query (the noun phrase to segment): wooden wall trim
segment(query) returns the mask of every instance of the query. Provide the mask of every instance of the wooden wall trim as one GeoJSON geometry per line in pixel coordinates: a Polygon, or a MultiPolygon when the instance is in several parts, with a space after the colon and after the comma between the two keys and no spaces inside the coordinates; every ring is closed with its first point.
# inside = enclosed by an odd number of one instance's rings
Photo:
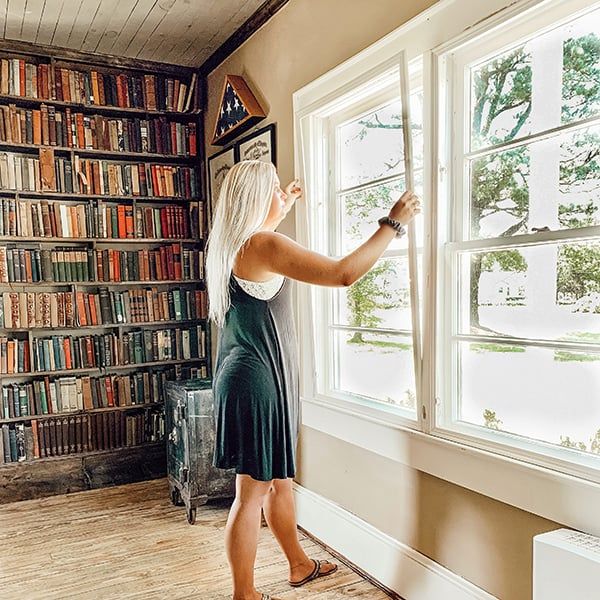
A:
{"type": "Polygon", "coordinates": [[[290,0],[266,0],[249,19],[228,38],[200,67],[200,76],[205,77],[219,65],[257,31],[286,4],[290,0]]]}
{"type": "Polygon", "coordinates": [[[73,62],[90,63],[115,68],[133,69],[164,74],[180,75],[184,74],[188,75],[194,71],[193,67],[178,66],[173,64],[100,54],[79,51],[71,49],[14,40],[0,40],[0,51],[37,56],[43,55],[67,62],[73,62]]]}

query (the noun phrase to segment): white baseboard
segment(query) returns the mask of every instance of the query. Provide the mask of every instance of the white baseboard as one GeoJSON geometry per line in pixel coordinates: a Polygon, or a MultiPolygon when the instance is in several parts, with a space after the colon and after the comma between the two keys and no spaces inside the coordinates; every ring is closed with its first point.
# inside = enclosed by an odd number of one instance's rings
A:
{"type": "Polygon", "coordinates": [[[299,485],[294,483],[298,524],[375,579],[407,600],[496,600],[493,596],[411,548],[383,533],[338,505],[299,485]]]}

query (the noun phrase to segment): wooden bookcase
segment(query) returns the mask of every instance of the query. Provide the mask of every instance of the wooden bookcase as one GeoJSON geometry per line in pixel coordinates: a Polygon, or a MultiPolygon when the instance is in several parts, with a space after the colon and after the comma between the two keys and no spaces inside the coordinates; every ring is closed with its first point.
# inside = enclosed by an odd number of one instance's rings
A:
{"type": "Polygon", "coordinates": [[[199,80],[193,69],[16,44],[1,44],[0,53],[0,503],[165,475],[163,381],[211,374],[210,329],[207,324],[203,253],[208,225],[205,197],[203,126],[199,80]]]}

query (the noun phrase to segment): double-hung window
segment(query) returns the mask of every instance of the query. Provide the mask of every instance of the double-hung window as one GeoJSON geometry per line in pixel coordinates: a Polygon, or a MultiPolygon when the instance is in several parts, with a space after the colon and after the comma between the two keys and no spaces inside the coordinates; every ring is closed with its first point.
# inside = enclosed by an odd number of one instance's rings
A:
{"type": "MultiPolygon", "coordinates": [[[[417,295],[411,293],[409,261],[409,245],[413,243],[420,269],[423,240],[422,218],[416,220],[416,238],[409,240],[407,236],[395,239],[369,272],[349,288],[327,288],[318,291],[319,344],[323,369],[319,369],[320,391],[329,396],[392,411],[412,422],[416,420],[415,355],[413,345],[413,324],[419,313],[417,295]]],[[[324,142],[329,165],[328,194],[331,201],[325,205],[320,222],[328,225],[321,237],[321,251],[336,257],[347,256],[376,232],[379,218],[387,214],[406,188],[402,112],[397,66],[356,94],[351,94],[340,108],[332,111],[322,120],[324,142]]],[[[422,94],[420,65],[412,65],[411,82],[412,136],[416,190],[420,194],[423,167],[422,134],[422,94]]]]}
{"type": "MultiPolygon", "coordinates": [[[[493,7],[478,6],[476,16],[462,14],[456,27],[448,23],[465,2],[442,2],[396,38],[364,55],[365,73],[357,73],[358,59],[302,91],[296,124],[309,186],[309,241],[313,249],[337,258],[350,253],[368,238],[406,186],[399,70],[394,56],[403,51],[408,58],[409,104],[415,188],[423,201],[423,217],[415,220],[415,235],[392,243],[370,272],[349,288],[311,288],[313,336],[307,356],[315,371],[306,373],[305,397],[357,416],[393,424],[394,431],[419,430],[426,436],[410,433],[411,439],[445,451],[469,450],[468,457],[514,458],[600,483],[600,8],[584,0],[523,2],[523,9],[494,0],[493,7]],[[421,355],[413,350],[420,340],[421,355]]],[[[437,475],[439,463],[427,456],[415,464],[437,475]]],[[[464,468],[455,467],[451,476],[460,483],[464,468]]]]}
{"type": "Polygon", "coordinates": [[[600,454],[600,9],[580,16],[567,15],[557,21],[544,23],[540,15],[463,46],[445,57],[451,122],[447,161],[450,170],[446,232],[444,281],[438,306],[439,322],[438,425],[472,438],[511,448],[513,454],[534,453],[556,461],[598,468],[596,455],[600,454]]]}

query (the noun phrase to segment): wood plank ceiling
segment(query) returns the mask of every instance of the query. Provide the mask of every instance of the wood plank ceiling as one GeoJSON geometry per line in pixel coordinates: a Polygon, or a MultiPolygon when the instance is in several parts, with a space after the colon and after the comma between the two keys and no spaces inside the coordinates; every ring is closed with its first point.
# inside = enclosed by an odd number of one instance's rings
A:
{"type": "Polygon", "coordinates": [[[199,66],[237,30],[263,4],[264,0],[0,0],[0,39],[15,40],[90,52],[191,66],[199,66]]]}

